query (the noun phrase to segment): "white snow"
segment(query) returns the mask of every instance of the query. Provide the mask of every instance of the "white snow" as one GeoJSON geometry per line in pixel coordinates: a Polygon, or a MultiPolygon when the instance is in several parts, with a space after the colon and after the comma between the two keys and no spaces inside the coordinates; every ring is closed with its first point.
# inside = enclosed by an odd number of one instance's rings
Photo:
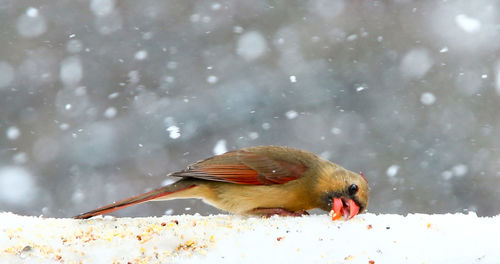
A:
{"type": "Polygon", "coordinates": [[[28,7],[26,11],[26,15],[28,15],[30,17],[35,17],[39,15],[39,13],[38,9],[37,9],[33,7],[28,7]]]}
{"type": "Polygon", "coordinates": [[[215,10],[220,10],[222,6],[220,3],[216,2],[214,3],[212,3],[211,8],[212,10],[217,11],[215,10]]]}
{"type": "Polygon", "coordinates": [[[95,16],[106,16],[112,13],[114,9],[115,5],[115,1],[113,0],[92,0],[90,3],[90,8],[92,12],[95,16]]]}
{"type": "Polygon", "coordinates": [[[218,140],[213,149],[214,156],[215,155],[219,155],[227,152],[226,140],[222,139],[220,140],[218,140]]]}
{"type": "Polygon", "coordinates": [[[463,177],[467,174],[468,170],[469,170],[467,165],[460,163],[452,167],[451,169],[443,171],[441,174],[442,178],[446,180],[449,180],[453,178],[454,177],[463,177]]]}
{"type": "Polygon", "coordinates": [[[330,132],[335,135],[337,135],[341,134],[342,130],[341,129],[337,127],[333,127],[330,132]]]}
{"type": "Polygon", "coordinates": [[[297,79],[295,75],[291,75],[289,78],[291,83],[296,83],[297,81],[297,79]]]}
{"type": "Polygon", "coordinates": [[[172,215],[174,212],[174,210],[172,209],[168,209],[163,213],[166,215],[172,215]]]}
{"type": "Polygon", "coordinates": [[[265,53],[267,49],[267,45],[266,41],[262,35],[262,34],[256,31],[251,31],[244,34],[238,39],[236,53],[242,57],[246,60],[250,61],[255,59],[261,56],[265,53]]]}
{"type": "Polygon", "coordinates": [[[468,170],[468,169],[467,165],[463,164],[456,164],[452,169],[454,176],[461,177],[462,177],[467,174],[468,170]]]}
{"type": "Polygon", "coordinates": [[[17,205],[28,204],[32,199],[36,198],[36,192],[37,188],[35,185],[34,179],[30,172],[25,169],[21,167],[15,166],[7,166],[3,167],[0,167],[0,201],[4,203],[9,203],[17,205]]]}
{"type": "Polygon", "coordinates": [[[173,139],[176,139],[180,137],[181,136],[180,129],[180,128],[174,125],[170,126],[165,130],[168,132],[169,132],[169,137],[173,139]]]}
{"type": "Polygon", "coordinates": [[[289,119],[295,119],[298,115],[298,113],[296,111],[292,110],[288,111],[285,114],[285,116],[289,119]]]}
{"type": "Polygon", "coordinates": [[[14,80],[15,72],[12,66],[8,63],[4,61],[0,61],[0,90],[5,87],[9,86],[12,82],[14,80]]]}
{"type": "Polygon", "coordinates": [[[261,125],[264,130],[268,130],[272,127],[271,126],[269,123],[265,122],[263,123],[261,124],[263,125],[261,125]]]}
{"type": "Polygon", "coordinates": [[[349,35],[346,39],[346,40],[351,41],[353,41],[357,39],[359,37],[355,34],[351,34],[353,35],[349,35]]]}
{"type": "Polygon", "coordinates": [[[192,23],[196,23],[200,21],[200,14],[195,13],[197,14],[193,14],[190,16],[190,20],[192,23]]]}
{"type": "Polygon", "coordinates": [[[67,86],[73,86],[78,84],[81,80],[83,76],[83,71],[80,58],[76,56],[73,56],[66,58],[61,62],[60,71],[60,78],[63,83],[67,86]]]}
{"type": "Polygon", "coordinates": [[[19,35],[26,38],[34,38],[39,36],[46,32],[47,28],[47,24],[45,19],[39,12],[37,8],[29,7],[24,14],[21,15],[17,20],[16,28],[19,35]]]}
{"type": "Polygon", "coordinates": [[[70,125],[67,123],[61,123],[59,127],[60,129],[64,131],[65,130],[69,129],[70,125]]]}
{"type": "MultiPolygon", "coordinates": [[[[407,216],[362,214],[348,221],[333,221],[325,214],[300,217],[274,217],[268,218],[219,215],[205,217],[197,215],[172,215],[160,217],[128,218],[99,217],[88,220],[60,219],[20,216],[9,213],[1,213],[0,246],[0,260],[5,263],[79,263],[128,263],[346,263],[407,263],[411,264],[432,263],[498,263],[500,259],[500,216],[490,217],[477,217],[474,213],[437,215],[411,214],[407,216]]],[[[167,209],[166,214],[174,213],[172,209],[167,209]]]]}
{"type": "Polygon", "coordinates": [[[455,17],[455,21],[458,26],[464,31],[468,33],[473,33],[478,32],[481,28],[481,22],[477,19],[468,16],[464,14],[460,14],[455,17]]]}
{"type": "Polygon", "coordinates": [[[112,93],[108,95],[108,99],[114,99],[118,97],[120,95],[119,92],[116,92],[112,93]]]}
{"type": "Polygon", "coordinates": [[[113,107],[109,107],[105,110],[104,115],[105,117],[109,119],[111,119],[115,117],[117,113],[117,109],[113,107]]]}
{"type": "Polygon", "coordinates": [[[9,140],[14,140],[18,139],[20,135],[20,131],[19,128],[15,126],[10,126],[12,127],[8,127],[6,131],[6,135],[9,140]]]}
{"type": "Polygon", "coordinates": [[[400,168],[400,166],[398,165],[391,165],[386,171],[386,173],[388,177],[392,177],[396,176],[400,168]]]}
{"type": "Polygon", "coordinates": [[[255,139],[259,138],[259,136],[258,132],[253,131],[248,133],[248,137],[252,140],[256,140],[255,139]]]}
{"type": "Polygon", "coordinates": [[[444,46],[446,47],[441,48],[439,52],[441,53],[445,53],[449,51],[448,47],[444,46]]]}
{"type": "Polygon", "coordinates": [[[431,105],[435,103],[436,99],[435,95],[434,94],[429,92],[424,92],[426,93],[422,93],[420,99],[421,103],[425,105],[431,105]]]}
{"type": "Polygon", "coordinates": [[[426,49],[421,48],[411,49],[408,53],[406,53],[401,62],[400,69],[404,76],[410,79],[418,79],[424,76],[432,66],[434,62],[426,49]]]}
{"type": "Polygon", "coordinates": [[[207,77],[206,81],[210,84],[214,84],[218,82],[218,77],[213,75],[211,75],[207,77]]]}
{"type": "Polygon", "coordinates": [[[137,60],[143,60],[147,58],[148,56],[148,52],[145,50],[140,50],[135,53],[134,58],[137,60]]]}

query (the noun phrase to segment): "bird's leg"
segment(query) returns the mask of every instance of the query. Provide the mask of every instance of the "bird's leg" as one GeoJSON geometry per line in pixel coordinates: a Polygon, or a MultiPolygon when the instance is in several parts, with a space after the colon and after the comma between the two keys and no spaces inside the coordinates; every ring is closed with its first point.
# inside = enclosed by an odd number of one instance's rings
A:
{"type": "Polygon", "coordinates": [[[274,215],[285,216],[298,216],[309,215],[309,213],[305,210],[295,211],[297,212],[290,211],[283,208],[262,208],[258,207],[260,208],[255,208],[247,212],[247,213],[257,215],[262,215],[268,218],[274,215]]]}

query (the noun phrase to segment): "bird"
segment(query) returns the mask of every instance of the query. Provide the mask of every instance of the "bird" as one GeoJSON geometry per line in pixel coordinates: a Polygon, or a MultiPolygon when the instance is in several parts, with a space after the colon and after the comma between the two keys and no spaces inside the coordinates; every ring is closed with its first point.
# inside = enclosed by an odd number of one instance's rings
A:
{"type": "Polygon", "coordinates": [[[95,216],[110,213],[130,206],[148,201],[159,201],[177,199],[196,198],[201,199],[206,203],[229,213],[241,215],[258,215],[268,217],[273,215],[284,216],[302,216],[308,214],[307,210],[318,208],[331,213],[332,221],[343,217],[346,221],[367,209],[370,191],[367,180],[363,174],[350,171],[334,163],[324,159],[308,151],[282,146],[269,145],[244,148],[231,151],[202,160],[190,165],[186,169],[168,174],[179,179],[175,182],[170,184],[139,195],[124,199],[76,216],[75,219],[85,219],[95,216]]]}

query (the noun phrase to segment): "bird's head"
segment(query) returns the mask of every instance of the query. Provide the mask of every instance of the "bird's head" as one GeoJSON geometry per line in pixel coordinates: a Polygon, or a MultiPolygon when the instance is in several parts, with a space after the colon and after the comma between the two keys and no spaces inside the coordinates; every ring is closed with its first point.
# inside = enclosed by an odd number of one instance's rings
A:
{"type": "Polygon", "coordinates": [[[333,221],[344,216],[345,221],[349,219],[366,210],[368,203],[370,190],[366,179],[362,173],[358,174],[340,167],[335,167],[331,169],[323,170],[316,186],[318,193],[322,194],[319,201],[320,209],[331,212],[333,221]]]}

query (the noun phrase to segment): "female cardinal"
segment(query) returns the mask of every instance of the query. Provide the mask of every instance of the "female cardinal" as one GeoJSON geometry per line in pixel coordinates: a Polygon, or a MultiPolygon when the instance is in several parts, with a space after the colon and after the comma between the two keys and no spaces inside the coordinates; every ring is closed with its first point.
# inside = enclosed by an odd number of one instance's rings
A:
{"type": "Polygon", "coordinates": [[[368,184],[364,176],[345,169],[340,166],[319,157],[312,153],[302,150],[279,146],[259,146],[232,151],[200,161],[189,166],[182,171],[169,174],[181,178],[177,182],[145,193],[113,203],[75,217],[81,219],[112,212],[132,205],[152,200],[164,200],[190,198],[198,198],[220,209],[237,214],[297,216],[308,214],[306,210],[317,208],[327,211],[332,210],[334,220],[343,216],[347,220],[366,210],[369,194],[368,184]]]}

